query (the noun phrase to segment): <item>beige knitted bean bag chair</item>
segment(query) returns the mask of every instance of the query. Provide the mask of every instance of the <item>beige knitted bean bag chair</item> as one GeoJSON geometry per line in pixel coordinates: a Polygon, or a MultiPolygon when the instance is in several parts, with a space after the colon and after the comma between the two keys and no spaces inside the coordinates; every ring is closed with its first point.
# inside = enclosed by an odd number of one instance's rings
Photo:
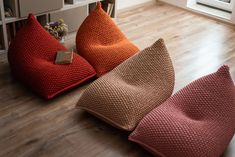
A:
{"type": "Polygon", "coordinates": [[[78,102],[77,107],[85,110],[114,126],[123,130],[132,131],[143,117],[154,108],[162,103],[172,95],[175,80],[174,71],[172,63],[163,40],[160,39],[149,47],[125,61],[109,73],[93,82],[84,92],[78,102]]]}

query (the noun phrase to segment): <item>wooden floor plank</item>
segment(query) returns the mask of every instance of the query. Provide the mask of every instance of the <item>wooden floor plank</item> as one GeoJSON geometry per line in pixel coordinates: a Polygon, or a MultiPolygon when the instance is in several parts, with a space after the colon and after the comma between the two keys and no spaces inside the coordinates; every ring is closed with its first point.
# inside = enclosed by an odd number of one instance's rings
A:
{"type": "MultiPolygon", "coordinates": [[[[50,101],[45,101],[26,88],[11,77],[10,70],[7,61],[7,57],[0,55],[0,62],[0,157],[103,157],[151,157],[153,156],[137,145],[127,140],[128,134],[112,127],[89,114],[75,108],[76,103],[83,91],[89,83],[81,87],[76,88],[50,101]]],[[[119,26],[129,39],[142,49],[152,44],[159,38],[163,38],[166,42],[168,48],[175,68],[176,76],[176,81],[175,92],[194,80],[202,76],[215,71],[220,66],[224,64],[228,64],[233,78],[235,81],[235,28],[225,24],[173,7],[163,3],[154,4],[141,6],[120,13],[116,21],[119,26]]],[[[223,157],[235,157],[235,138],[231,143],[223,157]]],[[[75,49],[75,41],[76,33],[67,36],[65,46],[75,49]]]]}

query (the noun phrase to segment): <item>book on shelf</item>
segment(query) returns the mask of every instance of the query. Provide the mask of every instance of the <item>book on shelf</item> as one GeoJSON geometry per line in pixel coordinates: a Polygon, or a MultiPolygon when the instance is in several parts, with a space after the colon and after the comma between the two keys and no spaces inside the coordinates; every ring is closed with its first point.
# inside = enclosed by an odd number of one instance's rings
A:
{"type": "Polygon", "coordinates": [[[113,11],[114,5],[113,3],[108,3],[107,9],[107,13],[110,17],[111,16],[113,11]]]}
{"type": "Polygon", "coordinates": [[[4,49],[4,42],[3,33],[0,28],[0,50],[4,49]]]}
{"type": "Polygon", "coordinates": [[[114,8],[114,2],[111,0],[105,0],[107,1],[102,1],[102,8],[105,10],[103,11],[107,11],[106,12],[109,16],[113,16],[112,15],[114,8]]]}
{"type": "Polygon", "coordinates": [[[8,43],[9,45],[15,36],[16,32],[15,23],[11,23],[6,25],[8,39],[8,43]]]}

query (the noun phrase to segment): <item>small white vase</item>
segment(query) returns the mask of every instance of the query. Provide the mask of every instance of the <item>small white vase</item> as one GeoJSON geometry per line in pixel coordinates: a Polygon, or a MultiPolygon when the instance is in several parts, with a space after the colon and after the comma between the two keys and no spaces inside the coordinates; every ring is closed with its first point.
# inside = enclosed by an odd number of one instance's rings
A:
{"type": "Polygon", "coordinates": [[[64,44],[65,42],[65,37],[62,37],[60,41],[61,44],[64,44]]]}

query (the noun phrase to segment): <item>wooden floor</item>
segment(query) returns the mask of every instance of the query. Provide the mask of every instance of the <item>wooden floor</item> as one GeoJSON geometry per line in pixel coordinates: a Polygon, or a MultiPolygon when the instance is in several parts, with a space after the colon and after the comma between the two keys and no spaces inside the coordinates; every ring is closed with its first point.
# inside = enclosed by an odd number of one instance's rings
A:
{"type": "MultiPolygon", "coordinates": [[[[74,108],[82,90],[87,86],[80,87],[64,94],[51,101],[46,101],[35,95],[25,88],[19,83],[13,80],[5,57],[1,54],[0,73],[0,157],[151,157],[151,155],[141,148],[127,140],[128,134],[113,128],[94,117],[80,110],[74,108]]],[[[127,37],[142,49],[150,45],[160,37],[164,38],[166,42],[175,67],[176,75],[176,83],[175,92],[192,81],[202,76],[215,71],[221,64],[229,64],[232,76],[235,81],[235,27],[230,26],[174,7],[159,3],[144,6],[120,13],[116,21],[127,37]]],[[[234,139],[224,157],[235,157],[235,141],[234,139]]],[[[74,46],[74,35],[72,35],[66,44],[68,47],[74,46]]]]}

